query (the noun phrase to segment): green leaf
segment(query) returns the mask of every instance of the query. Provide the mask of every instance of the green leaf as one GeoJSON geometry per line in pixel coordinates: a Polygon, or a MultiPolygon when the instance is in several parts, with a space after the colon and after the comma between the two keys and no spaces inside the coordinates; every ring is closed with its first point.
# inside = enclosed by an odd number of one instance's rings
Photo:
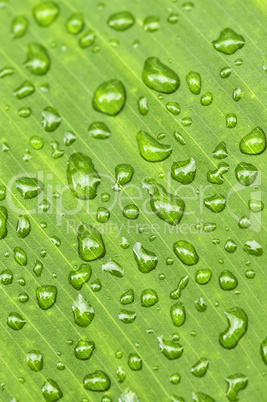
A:
{"type": "Polygon", "coordinates": [[[253,0],[212,0],[189,2],[156,0],[91,2],[83,0],[43,2],[35,0],[1,0],[0,5],[1,58],[0,65],[1,107],[0,216],[0,299],[1,401],[128,401],[221,401],[225,400],[262,401],[266,398],[265,376],[266,368],[266,204],[266,64],[264,2],[253,0]],[[203,360],[206,366],[202,378],[192,374],[203,360]],[[23,216],[27,224],[26,236],[18,230],[23,216]],[[131,297],[124,303],[128,291],[131,297]]]}

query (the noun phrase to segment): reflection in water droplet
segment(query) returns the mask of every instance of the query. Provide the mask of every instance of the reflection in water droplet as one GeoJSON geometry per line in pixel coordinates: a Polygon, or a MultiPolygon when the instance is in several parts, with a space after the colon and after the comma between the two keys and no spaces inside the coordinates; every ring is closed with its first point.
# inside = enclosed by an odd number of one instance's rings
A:
{"type": "Polygon", "coordinates": [[[149,16],[145,18],[143,22],[143,27],[144,31],[149,32],[154,32],[158,30],[159,30],[160,26],[160,17],[158,16],[149,16]]]}
{"type": "Polygon", "coordinates": [[[94,122],[89,126],[88,131],[89,135],[97,139],[107,139],[109,138],[111,133],[110,130],[107,125],[103,122],[94,122]]]}
{"type": "Polygon", "coordinates": [[[160,143],[149,134],[146,132],[142,130],[138,132],[136,137],[139,149],[140,154],[146,161],[153,162],[158,162],[162,161],[166,159],[171,155],[172,151],[172,147],[169,145],[165,145],[160,143]]]}
{"type": "Polygon", "coordinates": [[[95,348],[95,343],[91,341],[89,341],[79,340],[74,349],[74,353],[76,357],[80,360],[88,360],[92,355],[95,348]]]}
{"type": "Polygon", "coordinates": [[[219,337],[220,344],[227,349],[231,349],[237,346],[238,343],[241,338],[247,331],[248,319],[246,313],[240,307],[235,307],[225,312],[228,322],[228,326],[225,331],[220,334],[219,337]]]}
{"type": "Polygon", "coordinates": [[[201,78],[199,73],[190,71],[192,72],[189,72],[186,77],[186,81],[190,90],[193,94],[197,95],[200,93],[201,89],[201,78]]]}
{"type": "Polygon", "coordinates": [[[77,298],[73,302],[72,307],[74,318],[75,323],[79,326],[82,327],[86,327],[90,325],[93,320],[95,315],[93,307],[91,306],[87,300],[85,300],[81,294],[78,294],[77,298]]]}
{"type": "Polygon", "coordinates": [[[175,304],[171,306],[170,310],[170,314],[173,324],[178,327],[182,326],[184,324],[186,317],[185,309],[184,304],[180,301],[175,304]]]}
{"type": "Polygon", "coordinates": [[[238,395],[239,391],[244,390],[246,387],[248,383],[248,377],[242,374],[237,373],[233,375],[225,377],[225,379],[227,383],[227,389],[226,394],[225,394],[229,401],[233,402],[239,400],[239,396],[238,395]]]}
{"type": "Polygon", "coordinates": [[[28,367],[33,371],[37,372],[42,370],[43,366],[43,357],[42,353],[36,350],[31,350],[33,351],[28,352],[26,356],[27,362],[28,367]]]}
{"type": "Polygon", "coordinates": [[[215,40],[212,43],[214,47],[216,50],[225,54],[230,55],[234,54],[237,50],[242,48],[245,44],[245,40],[243,36],[238,34],[233,30],[230,28],[225,28],[225,29],[221,31],[219,37],[215,40]]]}
{"type": "Polygon", "coordinates": [[[126,91],[124,86],[122,82],[118,80],[114,79],[113,80],[107,81],[100,84],[94,93],[92,103],[94,109],[100,112],[107,114],[111,116],[116,116],[122,109],[125,103],[126,99],[126,91]]]}
{"type": "Polygon", "coordinates": [[[57,383],[57,382],[51,379],[47,379],[43,385],[41,391],[44,398],[46,402],[55,402],[59,400],[63,397],[63,394],[60,388],[57,383]]]}
{"type": "Polygon", "coordinates": [[[75,35],[79,33],[83,30],[84,26],[84,22],[83,15],[80,13],[73,13],[68,19],[66,23],[66,28],[68,33],[75,35]]]}
{"type": "Polygon", "coordinates": [[[241,152],[245,154],[253,155],[257,155],[263,153],[266,147],[266,137],[264,132],[260,127],[256,127],[240,141],[239,147],[241,152]]]}
{"type": "Polygon", "coordinates": [[[249,163],[243,162],[241,162],[236,166],[235,171],[235,175],[238,182],[245,186],[248,186],[252,184],[255,180],[257,176],[258,172],[257,168],[253,165],[249,163]]]}
{"type": "Polygon", "coordinates": [[[196,173],[196,163],[194,159],[190,158],[187,160],[176,162],[174,162],[171,167],[171,174],[172,178],[183,184],[190,184],[194,181],[196,173]]]}
{"type": "Polygon", "coordinates": [[[35,43],[31,43],[28,45],[27,54],[27,58],[25,62],[24,61],[24,65],[32,74],[37,75],[43,75],[47,73],[50,67],[50,58],[46,50],[41,44],[35,43]]]}
{"type": "Polygon", "coordinates": [[[188,266],[195,265],[199,262],[199,257],[193,245],[189,242],[184,240],[176,241],[173,245],[173,249],[176,255],[182,263],[188,266]]]}
{"type": "Polygon", "coordinates": [[[197,377],[201,377],[205,376],[205,375],[207,371],[209,366],[209,362],[208,359],[204,358],[202,358],[196,362],[191,369],[191,373],[195,376],[197,377]]]}
{"type": "Polygon", "coordinates": [[[133,15],[128,11],[122,11],[111,15],[106,23],[110,26],[109,27],[117,31],[124,31],[128,29],[135,24],[135,19],[133,15]]]}
{"type": "Polygon", "coordinates": [[[178,88],[180,84],[180,80],[177,74],[171,69],[167,66],[162,63],[157,57],[148,57],[145,61],[143,68],[142,77],[143,82],[150,88],[156,91],[169,94],[175,92],[178,88]]]}
{"type": "Polygon", "coordinates": [[[183,353],[183,346],[182,346],[177,342],[173,340],[172,341],[168,341],[163,338],[163,336],[161,336],[157,338],[159,343],[159,346],[160,350],[165,357],[170,360],[175,360],[181,357],[183,353]]]}
{"type": "Polygon", "coordinates": [[[155,305],[158,301],[158,295],[156,291],[152,289],[146,289],[142,291],[141,296],[141,306],[146,307],[150,307],[155,305]]]}

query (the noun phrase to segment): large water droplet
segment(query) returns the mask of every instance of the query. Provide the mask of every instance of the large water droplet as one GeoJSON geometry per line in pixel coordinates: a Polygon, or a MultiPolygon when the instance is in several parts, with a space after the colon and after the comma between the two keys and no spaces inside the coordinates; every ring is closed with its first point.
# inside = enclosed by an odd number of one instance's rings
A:
{"type": "Polygon", "coordinates": [[[130,28],[135,23],[135,19],[133,15],[128,11],[122,11],[111,15],[108,20],[107,23],[111,28],[117,31],[124,31],[130,28]]]}
{"type": "Polygon", "coordinates": [[[16,230],[17,234],[20,238],[24,238],[29,235],[31,230],[31,226],[29,218],[27,215],[22,215],[18,217],[18,218],[16,230]]]}
{"type": "Polygon", "coordinates": [[[103,122],[94,122],[89,126],[88,131],[89,135],[97,139],[107,139],[109,138],[111,133],[110,130],[107,125],[103,122]]]}
{"type": "Polygon", "coordinates": [[[49,27],[56,19],[59,13],[59,8],[56,3],[52,2],[44,2],[37,4],[33,9],[33,14],[35,19],[39,26],[44,27],[49,27]]]}
{"type": "Polygon", "coordinates": [[[175,360],[179,358],[180,358],[183,353],[183,346],[182,346],[177,342],[172,341],[168,341],[163,338],[163,336],[161,336],[156,339],[158,339],[159,345],[160,350],[165,357],[170,360],[175,360]]]}
{"type": "Polygon", "coordinates": [[[266,145],[266,137],[264,131],[259,127],[255,127],[254,129],[241,140],[239,145],[241,153],[252,155],[256,155],[260,154],[265,151],[266,145]]]}
{"type": "Polygon", "coordinates": [[[81,294],[78,294],[77,298],[73,301],[72,308],[74,316],[74,320],[77,325],[81,327],[86,327],[90,325],[93,320],[95,315],[93,307],[91,306],[87,300],[85,300],[81,294]]]}
{"type": "Polygon", "coordinates": [[[146,307],[150,307],[155,305],[158,301],[158,295],[156,291],[152,289],[146,289],[142,291],[141,296],[141,306],[146,307]]]}
{"type": "Polygon", "coordinates": [[[191,373],[195,376],[197,377],[201,377],[205,376],[205,375],[207,371],[209,366],[209,362],[208,359],[204,358],[202,358],[196,362],[191,369],[191,373]]]}
{"type": "Polygon", "coordinates": [[[194,159],[193,158],[189,158],[188,160],[181,161],[172,163],[171,172],[172,178],[183,184],[189,184],[193,182],[195,178],[196,172],[196,164],[194,159]]]}
{"type": "Polygon", "coordinates": [[[37,372],[42,370],[43,366],[43,357],[42,353],[36,350],[31,350],[33,351],[28,352],[26,356],[27,362],[28,367],[33,371],[37,372]]]}
{"type": "Polygon", "coordinates": [[[201,78],[199,73],[190,71],[192,72],[189,72],[186,77],[186,81],[190,90],[192,93],[197,95],[200,93],[201,89],[201,78]]]}
{"type": "Polygon", "coordinates": [[[22,177],[22,178],[16,180],[15,183],[17,189],[21,195],[24,199],[30,199],[34,198],[40,194],[43,190],[43,183],[35,178],[26,177],[22,177]]]}
{"type": "Polygon", "coordinates": [[[148,273],[156,268],[158,261],[158,259],[155,253],[144,248],[140,242],[136,242],[133,248],[133,250],[134,256],[138,266],[139,271],[143,273],[148,273]]]}
{"type": "Polygon", "coordinates": [[[219,213],[223,211],[225,209],[226,205],[226,200],[224,196],[220,194],[215,194],[212,196],[208,197],[204,199],[204,205],[210,210],[214,213],[219,213]]]}
{"type": "Polygon", "coordinates": [[[226,394],[225,394],[229,401],[234,402],[239,400],[238,394],[239,392],[240,391],[245,389],[248,383],[248,377],[242,374],[237,373],[233,375],[225,377],[225,379],[227,383],[227,389],[226,394]]]}
{"type": "Polygon", "coordinates": [[[241,162],[236,166],[235,171],[235,175],[237,179],[242,185],[247,186],[251,185],[255,180],[257,176],[258,172],[257,168],[253,165],[249,163],[243,162],[241,162]]]}
{"type": "Polygon", "coordinates": [[[32,74],[37,75],[43,75],[47,73],[50,67],[50,58],[46,50],[41,44],[35,43],[30,43],[28,46],[27,54],[27,58],[25,62],[24,61],[24,65],[32,74]]]}
{"type": "Polygon", "coordinates": [[[195,265],[199,262],[199,257],[193,245],[189,242],[184,240],[181,240],[176,242],[173,245],[173,249],[175,253],[179,259],[182,263],[188,266],[195,265]]]}
{"type": "Polygon", "coordinates": [[[131,165],[127,164],[120,164],[115,167],[115,170],[116,182],[113,186],[112,189],[116,191],[120,191],[122,188],[122,186],[130,182],[133,176],[134,172],[134,170],[131,165]]]}
{"type": "Polygon", "coordinates": [[[95,343],[91,341],[89,341],[79,340],[74,349],[75,356],[80,360],[87,360],[91,357],[93,352],[95,348],[95,343]]]}
{"type": "Polygon", "coordinates": [[[257,241],[253,240],[251,241],[247,241],[244,245],[244,250],[250,255],[257,256],[261,256],[263,253],[263,249],[262,247],[257,241]]]}
{"type": "Polygon", "coordinates": [[[83,15],[80,13],[73,13],[68,19],[66,23],[66,28],[68,32],[69,33],[75,35],[79,33],[83,30],[84,26],[84,22],[83,15]]]}
{"type": "Polygon", "coordinates": [[[47,379],[42,387],[41,391],[44,398],[46,402],[55,402],[59,400],[63,397],[63,394],[61,390],[56,381],[55,381],[51,379],[47,379]]]}
{"type": "Polygon", "coordinates": [[[233,30],[230,28],[225,28],[225,29],[221,31],[219,36],[216,40],[212,42],[213,45],[216,50],[225,54],[230,55],[234,54],[237,50],[242,48],[245,44],[245,40],[243,36],[238,34],[233,30]]]}
{"type": "Polygon", "coordinates": [[[26,321],[19,313],[13,312],[9,314],[7,320],[7,325],[14,330],[17,330],[15,331],[22,329],[26,323],[26,321]]]}
{"type": "Polygon", "coordinates": [[[42,126],[46,132],[54,132],[59,126],[61,122],[61,117],[55,108],[48,106],[42,112],[42,126]]]}
{"type": "Polygon", "coordinates": [[[111,116],[116,116],[122,109],[125,103],[126,99],[126,91],[124,86],[122,82],[118,80],[114,79],[113,80],[107,81],[100,84],[94,93],[92,103],[94,109],[100,112],[107,114],[111,116]]]}
{"type": "Polygon", "coordinates": [[[100,177],[97,171],[95,170],[94,165],[90,157],[80,152],[74,152],[70,157],[68,161],[67,168],[67,178],[70,189],[73,195],[78,198],[84,200],[92,199],[96,197],[97,193],[97,188],[101,181],[100,177]]]}
{"type": "Polygon", "coordinates": [[[182,326],[184,324],[186,317],[185,309],[184,304],[180,301],[177,302],[177,303],[171,306],[170,310],[170,314],[173,324],[178,327],[182,326]]]}
{"type": "Polygon", "coordinates": [[[41,309],[46,310],[53,306],[56,301],[57,293],[57,289],[55,286],[49,285],[45,285],[38,287],[36,290],[36,295],[39,306],[41,309]]]}
{"type": "Polygon", "coordinates": [[[124,276],[124,271],[122,267],[114,260],[110,259],[109,261],[102,265],[102,270],[103,272],[107,272],[114,276],[121,278],[124,276]]]}
{"type": "Polygon", "coordinates": [[[123,216],[127,218],[128,219],[134,220],[138,218],[140,212],[138,207],[134,204],[128,204],[130,205],[126,205],[123,210],[123,216]]]}
{"type": "Polygon", "coordinates": [[[28,29],[28,21],[26,17],[22,15],[18,15],[12,20],[11,27],[11,36],[13,39],[17,39],[23,37],[26,33],[28,29]]]}
{"type": "Polygon", "coordinates": [[[93,227],[89,225],[85,225],[81,224],[78,229],[78,249],[80,258],[86,261],[91,261],[103,257],[105,254],[105,246],[101,234],[93,227]]]}
{"type": "Polygon", "coordinates": [[[139,149],[139,151],[141,155],[146,161],[153,162],[158,162],[162,161],[166,159],[170,156],[172,152],[172,148],[170,145],[166,145],[162,144],[155,139],[149,134],[146,132],[142,130],[138,132],[136,137],[139,149]]]}
{"type": "Polygon", "coordinates": [[[178,88],[180,84],[180,80],[177,74],[171,69],[167,66],[162,63],[157,57],[150,57],[145,60],[142,75],[142,79],[145,84],[150,88],[156,91],[164,93],[171,93],[175,92],[178,88]]]}
{"type": "Polygon", "coordinates": [[[248,324],[248,319],[246,313],[240,307],[235,307],[225,312],[228,322],[228,326],[225,331],[220,334],[219,337],[220,344],[227,349],[231,349],[237,346],[238,343],[242,336],[246,333],[248,324]]]}

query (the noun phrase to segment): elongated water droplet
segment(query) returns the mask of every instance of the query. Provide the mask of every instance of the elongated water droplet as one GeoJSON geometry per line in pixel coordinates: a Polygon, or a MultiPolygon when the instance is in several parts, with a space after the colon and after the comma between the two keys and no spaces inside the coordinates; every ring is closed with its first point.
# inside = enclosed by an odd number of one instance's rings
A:
{"type": "Polygon", "coordinates": [[[123,212],[123,216],[127,218],[128,219],[134,220],[138,218],[140,212],[138,207],[134,204],[130,204],[126,206],[125,205],[123,212]]]}
{"type": "Polygon", "coordinates": [[[33,351],[28,352],[26,356],[27,362],[28,367],[33,371],[37,372],[42,370],[43,368],[43,357],[42,353],[36,350],[31,350],[33,351]]]}
{"type": "Polygon", "coordinates": [[[0,71],[0,79],[3,78],[5,78],[7,76],[13,75],[15,71],[16,70],[12,67],[7,66],[3,68],[0,71]]]}
{"type": "Polygon", "coordinates": [[[121,295],[120,299],[120,303],[123,305],[125,305],[133,303],[134,299],[134,293],[133,289],[130,289],[128,290],[121,295]]]}
{"type": "Polygon", "coordinates": [[[157,338],[157,339],[159,343],[159,347],[161,352],[167,359],[171,360],[175,360],[181,357],[183,353],[183,346],[182,346],[177,342],[172,341],[168,341],[163,338],[163,336],[161,336],[157,338]]]}
{"type": "Polygon", "coordinates": [[[247,241],[244,245],[244,251],[245,251],[250,255],[257,256],[261,256],[263,253],[263,249],[262,247],[257,241],[253,240],[251,241],[247,241]]]}
{"type": "Polygon", "coordinates": [[[242,374],[237,373],[233,375],[225,377],[225,379],[227,383],[227,389],[226,394],[225,394],[229,401],[233,402],[239,400],[239,396],[238,395],[239,391],[244,390],[246,387],[248,383],[248,377],[242,374]]]}
{"type": "Polygon", "coordinates": [[[85,300],[81,294],[78,294],[77,298],[73,301],[72,307],[74,318],[75,323],[79,326],[82,327],[86,327],[90,325],[93,320],[95,315],[93,307],[91,306],[87,300],[85,300]]]}
{"type": "Polygon", "coordinates": [[[226,205],[226,200],[224,196],[220,194],[215,194],[212,196],[208,197],[204,199],[204,205],[210,210],[214,213],[219,213],[223,211],[225,209],[226,205]]]}
{"type": "Polygon", "coordinates": [[[97,139],[107,139],[109,138],[111,133],[110,130],[107,125],[103,122],[94,122],[89,126],[88,131],[89,135],[97,139]]]}
{"type": "Polygon", "coordinates": [[[201,270],[197,270],[195,276],[195,281],[199,284],[203,285],[207,284],[210,280],[212,275],[212,271],[209,269],[203,269],[201,270]]]}
{"type": "Polygon", "coordinates": [[[150,307],[155,305],[158,301],[158,295],[156,291],[152,289],[146,289],[142,291],[141,296],[141,306],[146,307],[150,307]]]}
{"type": "Polygon", "coordinates": [[[110,379],[106,373],[100,370],[97,370],[92,373],[86,375],[83,380],[83,386],[88,390],[97,392],[101,392],[106,391],[110,388],[111,384],[111,383],[110,379]]]}
{"type": "Polygon", "coordinates": [[[6,186],[2,184],[0,184],[0,201],[3,201],[5,199],[6,195],[6,186]]]}
{"type": "Polygon", "coordinates": [[[133,250],[134,256],[138,266],[139,271],[143,273],[148,273],[156,268],[156,267],[158,263],[158,259],[155,253],[144,248],[140,242],[138,242],[134,244],[133,250]]]}
{"type": "Polygon", "coordinates": [[[217,184],[223,184],[224,181],[223,174],[227,173],[229,169],[229,165],[225,162],[220,162],[216,170],[212,171],[209,171],[207,174],[207,179],[210,183],[217,184]]]}
{"type": "Polygon", "coordinates": [[[59,126],[61,122],[61,117],[55,108],[48,106],[42,112],[42,126],[46,132],[54,132],[59,126]]]}
{"type": "Polygon", "coordinates": [[[85,225],[81,224],[78,229],[78,249],[80,258],[86,261],[91,261],[103,257],[105,254],[105,246],[101,234],[93,227],[89,225],[85,225]]]}
{"type": "Polygon", "coordinates": [[[102,265],[102,270],[103,272],[107,272],[114,276],[121,278],[124,276],[124,269],[114,260],[110,259],[110,260],[102,265]]]}
{"type": "Polygon", "coordinates": [[[215,40],[212,43],[214,47],[216,50],[225,54],[230,55],[234,54],[237,50],[242,48],[245,44],[245,40],[243,36],[236,33],[235,31],[228,27],[221,31],[219,37],[215,40]]]}
{"type": "Polygon", "coordinates": [[[7,320],[7,325],[14,330],[17,330],[15,331],[22,329],[26,323],[26,321],[19,313],[13,312],[9,314],[7,320]]]}
{"type": "Polygon", "coordinates": [[[118,315],[118,319],[124,323],[126,324],[130,324],[133,323],[137,316],[135,311],[125,310],[127,309],[121,309],[118,315]]]}
{"type": "Polygon", "coordinates": [[[253,155],[257,155],[263,153],[266,147],[266,137],[264,132],[260,127],[256,127],[240,141],[239,147],[241,152],[245,154],[253,155]]]}
{"type": "Polygon", "coordinates": [[[24,199],[30,199],[34,198],[40,194],[43,190],[43,183],[35,178],[26,177],[22,177],[22,178],[16,180],[15,183],[17,189],[21,195],[24,199]]]}
{"type": "Polygon", "coordinates": [[[237,102],[242,98],[242,92],[241,88],[237,87],[233,92],[233,99],[236,103],[237,102]]]}
{"type": "Polygon", "coordinates": [[[162,185],[157,183],[154,179],[148,179],[143,179],[143,187],[149,192],[150,196],[150,205],[152,210],[158,217],[171,225],[178,225],[182,218],[184,213],[185,205],[184,201],[178,196],[167,193],[165,189],[162,185]]]}
{"type": "Polygon", "coordinates": [[[136,353],[130,353],[128,357],[128,364],[131,370],[136,371],[138,371],[142,369],[142,360],[140,356],[136,353]]]}
{"type": "MultiPolygon", "coordinates": [[[[118,381],[120,384],[124,382],[126,378],[126,373],[122,367],[118,366],[116,373],[118,378],[118,381]]],[[[103,402],[103,399],[102,400],[103,402]]]]}
{"type": "Polygon", "coordinates": [[[257,168],[253,165],[249,163],[244,162],[240,162],[236,167],[235,170],[235,174],[236,178],[242,185],[247,186],[251,185],[255,180],[257,176],[258,172],[257,168]]]}
{"type": "Polygon", "coordinates": [[[179,104],[176,102],[171,101],[173,102],[168,102],[166,105],[166,109],[172,114],[176,116],[181,112],[181,110],[179,104]]]}
{"type": "Polygon", "coordinates": [[[159,30],[160,26],[160,17],[158,16],[149,16],[145,18],[143,22],[143,27],[144,31],[149,32],[151,33],[156,31],[159,30]]]}
{"type": "Polygon", "coordinates": [[[36,295],[39,306],[41,309],[46,310],[53,306],[55,304],[57,295],[57,289],[55,286],[49,285],[44,285],[42,286],[37,288],[36,291],[36,295]]]}
{"type": "Polygon", "coordinates": [[[195,265],[199,262],[199,257],[193,245],[189,242],[184,240],[181,240],[176,242],[173,245],[173,249],[175,253],[179,259],[182,263],[188,266],[195,265]]]}
{"type": "Polygon", "coordinates": [[[242,336],[246,333],[248,324],[248,319],[246,313],[240,307],[235,307],[225,312],[228,322],[228,326],[224,332],[219,335],[219,341],[222,346],[227,349],[231,349],[237,346],[238,343],[242,336]]]}
{"type": "Polygon", "coordinates": [[[175,304],[171,306],[170,311],[171,318],[174,325],[178,327],[182,326],[184,324],[186,317],[185,309],[184,304],[180,301],[175,304]]]}
{"type": "Polygon", "coordinates": [[[106,114],[112,116],[116,116],[122,109],[125,103],[126,99],[126,91],[124,86],[122,82],[118,80],[114,79],[113,80],[107,81],[100,84],[94,93],[92,103],[94,109],[98,111],[106,114]]]}
{"type": "Polygon", "coordinates": [[[34,268],[33,266],[33,271],[37,277],[40,277],[43,269],[43,264],[39,261],[35,261],[34,268]]]}
{"type": "Polygon", "coordinates": [[[14,258],[17,263],[22,266],[26,266],[27,264],[27,256],[25,252],[22,248],[18,247],[15,247],[14,250],[14,258]]]}
{"type": "Polygon", "coordinates": [[[142,130],[138,132],[136,137],[139,149],[140,154],[146,161],[153,162],[158,162],[162,161],[166,159],[170,156],[172,152],[172,148],[170,145],[166,145],[162,144],[155,139],[149,134],[146,132],[142,130]]]}
{"type": "Polygon", "coordinates": [[[145,96],[141,96],[140,98],[139,96],[138,103],[138,109],[140,114],[145,116],[148,112],[149,111],[148,106],[148,102],[146,97],[145,96]]]}
{"type": "Polygon", "coordinates": [[[94,44],[96,36],[94,31],[92,30],[88,30],[79,40],[79,44],[82,49],[89,47],[94,44]]]}
{"type": "Polygon", "coordinates": [[[190,370],[193,375],[197,377],[201,377],[205,376],[205,375],[207,371],[209,366],[209,362],[208,359],[204,358],[202,358],[196,362],[190,370]]]}
{"type": "Polygon", "coordinates": [[[7,225],[8,213],[6,208],[2,206],[0,206],[0,240],[6,237],[7,235],[7,225]]]}
{"type": "Polygon", "coordinates": [[[226,126],[228,128],[234,128],[237,124],[237,117],[234,113],[230,113],[225,116],[226,126]]]}
{"type": "Polygon", "coordinates": [[[186,81],[190,90],[192,93],[197,95],[200,93],[201,89],[201,78],[199,73],[190,71],[192,72],[189,72],[186,77],[186,81]]]}
{"type": "Polygon", "coordinates": [[[173,163],[171,169],[171,174],[172,178],[183,184],[190,184],[194,181],[196,173],[196,164],[194,159],[193,158],[189,158],[188,160],[181,161],[173,163]]]}
{"type": "Polygon", "coordinates": [[[48,54],[46,49],[40,44],[36,43],[30,43],[28,46],[27,54],[27,58],[25,62],[24,61],[24,65],[32,74],[37,75],[43,75],[47,73],[50,68],[50,58],[48,54]]]}
{"type": "Polygon", "coordinates": [[[222,143],[219,143],[212,153],[213,157],[217,159],[223,159],[229,156],[228,155],[228,154],[225,142],[220,142],[222,143]]]}
{"type": "Polygon", "coordinates": [[[120,164],[116,166],[115,171],[116,181],[112,188],[112,189],[116,191],[120,191],[122,188],[122,186],[130,182],[133,176],[134,172],[134,170],[131,165],[127,164],[120,164]]]}
{"type": "Polygon", "coordinates": [[[260,346],[260,351],[263,362],[267,365],[267,336],[263,341],[260,346]]]}
{"type": "Polygon", "coordinates": [[[79,340],[74,349],[75,356],[80,360],[88,360],[92,355],[95,348],[95,343],[91,341],[89,341],[79,340]]]}
{"type": "Polygon", "coordinates": [[[180,80],[177,74],[171,69],[167,66],[162,63],[157,57],[150,57],[145,60],[142,75],[142,79],[145,84],[150,88],[156,91],[163,93],[173,93],[178,89],[180,84],[180,80]]]}
{"type": "Polygon", "coordinates": [[[192,394],[192,398],[194,402],[216,402],[215,399],[208,395],[204,393],[200,392],[193,392],[192,394]]]}
{"type": "Polygon", "coordinates": [[[55,402],[59,400],[63,397],[63,394],[60,388],[57,383],[57,382],[52,379],[47,379],[43,385],[41,391],[44,398],[46,402],[55,402]]]}
{"type": "Polygon", "coordinates": [[[207,308],[207,305],[204,299],[202,298],[204,297],[200,297],[195,300],[195,305],[196,309],[200,312],[205,312],[207,308]]]}
{"type": "Polygon", "coordinates": [[[33,9],[33,14],[35,19],[39,26],[44,27],[49,27],[56,19],[59,14],[59,8],[56,3],[52,2],[43,2],[36,5],[33,9]]]}
{"type": "Polygon", "coordinates": [[[111,15],[106,23],[110,26],[109,27],[117,31],[124,31],[128,29],[135,24],[135,19],[133,15],[128,11],[122,11],[111,15]]]}
{"type": "Polygon", "coordinates": [[[174,132],[174,138],[182,145],[186,145],[186,142],[183,136],[178,132],[174,132]]]}
{"type": "Polygon", "coordinates": [[[176,289],[170,293],[170,298],[175,299],[179,299],[181,295],[182,290],[185,289],[189,281],[189,276],[187,275],[181,278],[176,289]]]}
{"type": "Polygon", "coordinates": [[[18,218],[16,230],[17,234],[20,238],[24,238],[29,235],[31,230],[31,226],[29,218],[27,215],[22,215],[18,217],[18,218]]]}
{"type": "Polygon", "coordinates": [[[90,278],[92,271],[92,270],[89,264],[81,264],[78,270],[72,270],[69,275],[69,282],[75,289],[79,290],[82,288],[83,284],[88,282],[90,278]]]}
{"type": "Polygon", "coordinates": [[[11,27],[11,36],[13,39],[17,39],[23,37],[26,33],[28,29],[28,21],[26,17],[22,15],[18,15],[12,20],[11,27]]]}
{"type": "Polygon", "coordinates": [[[75,35],[79,33],[83,30],[84,26],[84,22],[83,15],[80,13],[73,13],[68,19],[66,23],[66,28],[68,33],[75,35]]]}

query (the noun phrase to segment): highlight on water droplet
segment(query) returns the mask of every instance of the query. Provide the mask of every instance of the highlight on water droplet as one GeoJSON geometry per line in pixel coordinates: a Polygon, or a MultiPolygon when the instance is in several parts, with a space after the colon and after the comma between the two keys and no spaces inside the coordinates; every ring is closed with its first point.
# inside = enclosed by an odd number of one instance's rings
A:
{"type": "Polygon", "coordinates": [[[116,79],[111,80],[103,82],[104,83],[100,84],[94,93],[92,103],[94,109],[98,111],[106,114],[112,116],[116,116],[122,109],[125,103],[126,99],[126,91],[124,86],[122,82],[116,79]]]}
{"type": "Polygon", "coordinates": [[[134,25],[135,21],[135,19],[131,12],[127,11],[122,11],[113,14],[109,17],[107,23],[109,27],[117,31],[124,31],[128,29],[134,25]]]}
{"type": "Polygon", "coordinates": [[[145,60],[142,75],[142,79],[146,86],[158,92],[165,93],[169,94],[174,92],[178,89],[180,84],[180,80],[177,74],[171,69],[167,66],[162,63],[157,57],[150,57],[145,60]]]}
{"type": "Polygon", "coordinates": [[[228,27],[221,31],[219,36],[217,39],[212,42],[214,48],[218,51],[223,53],[227,55],[231,55],[235,53],[237,50],[242,48],[245,44],[245,40],[243,36],[238,34],[232,29],[228,27]]]}

